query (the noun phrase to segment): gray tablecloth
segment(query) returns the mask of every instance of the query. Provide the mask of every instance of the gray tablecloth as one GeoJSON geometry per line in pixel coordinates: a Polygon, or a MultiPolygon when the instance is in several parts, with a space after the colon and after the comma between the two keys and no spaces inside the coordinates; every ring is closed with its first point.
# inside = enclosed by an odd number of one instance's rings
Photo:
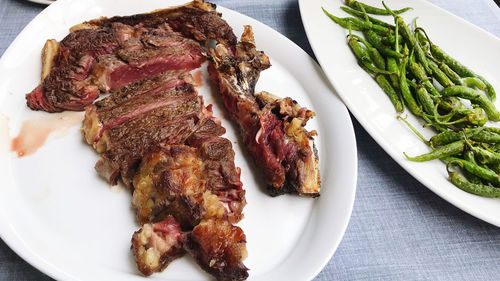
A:
{"type": "MultiPolygon", "coordinates": [[[[359,162],[359,172],[356,198],[349,226],[339,247],[332,259],[315,280],[500,280],[500,229],[471,216],[443,200],[418,182],[391,159],[353,118],[357,142],[359,162]]],[[[292,40],[312,56],[312,52],[302,26],[297,0],[282,0],[234,1],[226,0],[214,2],[252,17],[272,27],[292,40]]],[[[500,37],[500,10],[492,0],[430,0],[434,3],[500,37]]],[[[45,7],[22,0],[0,0],[0,55],[8,46],[25,25],[45,7]]],[[[0,240],[0,280],[49,280],[50,278],[35,269],[21,259],[0,240]]],[[[456,34],[457,41],[466,40],[457,29],[456,34]]]]}

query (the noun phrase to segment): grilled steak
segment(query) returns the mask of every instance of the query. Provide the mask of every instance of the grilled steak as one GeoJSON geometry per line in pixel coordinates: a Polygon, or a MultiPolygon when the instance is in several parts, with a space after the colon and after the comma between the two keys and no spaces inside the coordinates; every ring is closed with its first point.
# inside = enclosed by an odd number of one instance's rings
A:
{"type": "MultiPolygon", "coordinates": [[[[220,136],[226,132],[211,112],[211,106],[205,107],[201,98],[192,84],[193,80],[189,72],[177,70],[160,73],[111,92],[106,98],[87,106],[82,131],[85,139],[101,156],[96,165],[97,172],[114,185],[120,179],[133,190],[132,204],[136,212],[137,220],[143,227],[132,237],[132,247],[139,270],[146,275],[166,269],[169,262],[183,254],[182,246],[186,236],[202,221],[215,219],[224,221],[219,231],[212,226],[211,231],[225,233],[236,228],[230,225],[242,219],[242,212],[246,202],[240,179],[240,170],[234,166],[234,152],[230,141],[220,136]]],[[[240,257],[235,270],[219,264],[217,272],[204,267],[209,273],[224,281],[228,272],[236,270],[239,279],[246,275],[246,269],[241,262],[244,258],[240,257]]],[[[245,241],[228,241],[225,248],[245,250],[245,241]]],[[[198,250],[191,250],[193,256],[198,250]]],[[[220,257],[221,264],[226,257],[220,257]]],[[[206,255],[200,252],[198,256],[206,255]]]]}
{"type": "Polygon", "coordinates": [[[145,14],[121,17],[103,18],[83,23],[73,27],[70,34],[59,43],[49,39],[46,46],[53,48],[42,53],[54,53],[53,57],[42,57],[43,68],[50,72],[43,76],[42,83],[26,96],[28,106],[34,110],[43,110],[49,112],[58,112],[66,110],[79,111],[96,99],[100,93],[118,89],[126,85],[167,70],[189,70],[198,68],[205,59],[199,42],[205,43],[211,38],[230,44],[236,44],[236,39],[231,29],[215,10],[215,5],[201,1],[193,1],[186,5],[145,14]]]}
{"type": "Polygon", "coordinates": [[[211,105],[205,106],[202,97],[197,93],[190,70],[200,67],[208,54],[210,75],[222,96],[225,107],[240,126],[245,144],[266,177],[271,195],[293,192],[306,196],[318,196],[320,188],[318,162],[313,141],[315,133],[304,130],[307,121],[314,116],[313,112],[300,106],[290,98],[281,99],[266,92],[255,93],[255,88],[260,72],[270,67],[269,58],[261,51],[256,50],[251,27],[247,26],[240,42],[235,38],[231,28],[215,10],[216,5],[196,0],[185,5],[138,15],[96,19],[73,27],[70,34],[60,42],[48,40],[42,52],[42,83],[26,96],[28,106],[34,110],[53,112],[85,109],[85,118],[82,127],[83,138],[101,155],[95,167],[98,173],[114,186],[120,179],[132,192],[132,203],[140,229],[134,233],[131,242],[138,269],[147,276],[165,269],[172,260],[189,253],[202,268],[218,280],[245,280],[249,275],[243,261],[247,256],[245,235],[240,227],[232,225],[242,219],[246,200],[240,177],[241,171],[234,164],[235,155],[231,142],[222,136],[226,131],[212,114],[211,105]],[[110,95],[92,104],[102,91],[110,95]],[[211,38],[218,42],[215,48],[208,48],[211,38]]]}
{"type": "Polygon", "coordinates": [[[230,115],[239,125],[245,145],[256,163],[260,167],[266,178],[269,194],[274,195],[293,192],[305,196],[315,197],[319,195],[320,186],[319,165],[313,142],[314,131],[308,132],[304,128],[308,119],[314,116],[313,112],[305,108],[300,107],[297,102],[289,98],[280,99],[266,92],[255,94],[255,85],[261,72],[270,66],[269,58],[261,51],[256,50],[252,31],[250,26],[246,26],[240,42],[233,48],[220,43],[214,48],[209,50],[209,70],[210,76],[220,92],[226,108],[230,115]]]}

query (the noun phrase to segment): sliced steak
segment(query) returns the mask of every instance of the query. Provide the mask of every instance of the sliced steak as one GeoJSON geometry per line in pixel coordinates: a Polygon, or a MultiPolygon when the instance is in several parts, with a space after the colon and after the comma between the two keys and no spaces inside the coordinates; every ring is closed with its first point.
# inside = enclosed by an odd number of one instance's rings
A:
{"type": "Polygon", "coordinates": [[[246,146],[250,154],[265,176],[268,186],[269,194],[274,196],[285,193],[298,193],[299,195],[315,197],[319,195],[320,186],[319,165],[313,142],[313,137],[317,132],[308,132],[304,128],[308,119],[314,116],[313,112],[299,106],[296,101],[289,98],[281,99],[264,92],[255,95],[255,85],[262,70],[270,67],[269,59],[263,52],[256,50],[252,31],[250,26],[246,26],[241,40],[234,49],[223,44],[219,44],[214,48],[209,50],[209,69],[210,77],[217,87],[222,97],[225,107],[233,118],[239,125],[246,146]]]}
{"type": "Polygon", "coordinates": [[[104,151],[100,147],[99,143],[105,132],[131,120],[153,111],[166,107],[170,108],[172,112],[170,114],[164,113],[160,116],[171,116],[164,121],[167,121],[177,116],[176,108],[189,101],[197,100],[197,93],[189,82],[190,78],[189,72],[180,71],[163,73],[156,75],[113,92],[107,97],[86,108],[86,118],[85,118],[82,131],[87,142],[92,145],[100,152],[104,151]]]}
{"type": "Polygon", "coordinates": [[[96,166],[98,173],[111,183],[115,185],[120,177],[127,186],[132,187],[132,178],[141,159],[144,154],[160,143],[173,144],[183,143],[197,128],[200,121],[203,117],[203,102],[201,97],[197,95],[194,87],[189,82],[191,78],[188,72],[174,71],[161,73],[150,78],[131,84],[126,87],[112,93],[107,97],[92,105],[87,106],[82,131],[87,142],[92,145],[101,156],[96,166]]]}
{"type": "Polygon", "coordinates": [[[154,224],[148,223],[143,225],[140,230],[136,231],[133,235],[132,240],[132,248],[139,271],[146,276],[148,276],[155,272],[163,271],[169,264],[173,260],[184,255],[185,251],[183,247],[185,240],[185,234],[181,232],[179,223],[173,217],[168,217],[163,220],[154,224]]]}

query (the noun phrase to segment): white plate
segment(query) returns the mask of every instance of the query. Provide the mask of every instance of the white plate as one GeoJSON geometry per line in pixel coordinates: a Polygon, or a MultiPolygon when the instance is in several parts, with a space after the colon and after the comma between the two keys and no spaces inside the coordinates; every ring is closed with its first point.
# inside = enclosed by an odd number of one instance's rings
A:
{"type": "MultiPolygon", "coordinates": [[[[215,114],[227,129],[226,137],[233,141],[236,154],[236,163],[242,170],[241,177],[247,192],[248,204],[245,209],[245,217],[240,224],[247,236],[249,256],[245,262],[250,269],[250,280],[305,280],[313,278],[331,258],[345,231],[353,205],[357,172],[357,160],[354,133],[348,111],[331,89],[319,66],[302,50],[282,35],[261,23],[233,11],[219,7],[219,11],[239,35],[244,24],[251,24],[254,28],[257,45],[269,55],[273,66],[262,73],[257,88],[264,89],[281,96],[290,96],[318,113],[307,128],[319,130],[317,141],[319,152],[323,185],[321,197],[316,200],[289,195],[272,198],[263,193],[256,180],[259,176],[243,148],[238,143],[237,131],[211,93],[207,81],[200,91],[207,103],[215,103],[215,114]]],[[[77,280],[145,280],[138,272],[129,248],[132,232],[138,229],[131,207],[131,197],[128,191],[114,192],[92,169],[99,156],[82,139],[78,126],[73,126],[64,138],[52,138],[34,155],[18,158],[5,147],[0,154],[0,174],[2,181],[0,188],[0,235],[11,248],[31,264],[56,279],[77,280]]],[[[119,6],[112,0],[60,0],[48,7],[30,23],[6,51],[0,62],[0,118],[0,130],[8,117],[11,137],[17,135],[23,120],[45,118],[51,114],[30,111],[26,106],[24,95],[37,85],[40,71],[40,51],[46,38],[62,39],[70,26],[96,17],[134,14],[184,3],[180,1],[121,1],[119,6]]],[[[149,277],[167,280],[202,280],[210,278],[188,256],[175,261],[163,272],[149,277]]],[[[2,134],[4,144],[9,140],[2,134]]]]}
{"type": "Polygon", "coordinates": [[[27,0],[27,1],[40,4],[44,4],[49,5],[54,3],[56,1],[54,0],[50,1],[52,0],[27,0]]]}
{"type": "MultiPolygon", "coordinates": [[[[467,193],[457,188],[449,182],[444,164],[438,160],[422,163],[411,162],[404,158],[403,152],[413,156],[428,152],[428,148],[401,122],[396,119],[397,114],[389,100],[373,79],[359,67],[346,42],[346,31],[328,18],[321,9],[322,6],[331,13],[342,17],[349,16],[339,8],[343,1],[319,0],[300,0],[299,5],[303,22],[309,41],[316,56],[327,76],[349,109],[368,132],[387,153],[407,171],[423,184],[441,197],[463,210],[479,218],[500,227],[500,199],[489,199],[467,193]]],[[[484,76],[500,94],[500,79],[498,75],[500,40],[494,36],[454,15],[423,0],[386,1],[389,7],[396,9],[409,6],[415,8],[402,16],[408,24],[418,15],[418,25],[425,28],[433,42],[476,72],[484,76]]],[[[408,120],[416,126],[420,121],[410,114],[408,120]]],[[[379,6],[382,1],[366,0],[367,4],[379,6]]],[[[433,135],[430,129],[423,132],[427,138],[433,135]]],[[[379,17],[392,23],[392,17],[379,17]]],[[[495,103],[500,108],[500,102],[495,103]]]]}

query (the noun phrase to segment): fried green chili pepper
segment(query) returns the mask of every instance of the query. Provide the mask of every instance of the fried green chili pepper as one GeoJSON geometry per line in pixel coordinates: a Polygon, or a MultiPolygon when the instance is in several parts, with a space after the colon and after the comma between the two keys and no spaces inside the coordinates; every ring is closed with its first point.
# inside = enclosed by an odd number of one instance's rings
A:
{"type": "Polygon", "coordinates": [[[434,77],[444,88],[455,85],[453,83],[441,69],[439,69],[439,67],[431,61],[429,61],[429,66],[432,71],[432,77],[434,77]]]}
{"type": "Polygon", "coordinates": [[[492,151],[489,151],[481,147],[475,146],[476,147],[471,147],[471,150],[475,153],[477,161],[482,164],[496,164],[500,163],[500,154],[492,151]]]}
{"type": "Polygon", "coordinates": [[[500,185],[500,179],[499,175],[492,171],[488,169],[481,167],[480,166],[476,164],[463,159],[458,158],[454,157],[447,157],[444,161],[450,162],[454,162],[469,172],[475,175],[496,185],[500,185]]]}
{"type": "Polygon", "coordinates": [[[463,83],[463,85],[467,86],[471,88],[475,87],[476,88],[483,91],[487,89],[486,85],[478,78],[476,77],[466,77],[462,79],[463,83]]]}
{"type": "Polygon", "coordinates": [[[458,98],[452,96],[448,96],[441,99],[439,104],[440,108],[446,111],[453,111],[457,113],[461,114],[465,117],[467,122],[474,126],[483,126],[488,120],[487,116],[484,115],[481,108],[476,108],[470,109],[466,107],[458,98]]]}
{"type": "Polygon", "coordinates": [[[430,49],[433,56],[439,60],[444,62],[455,72],[462,77],[476,77],[482,81],[486,86],[486,91],[488,95],[491,100],[495,100],[496,96],[495,91],[493,87],[486,79],[481,76],[476,74],[471,70],[466,67],[456,60],[447,54],[441,49],[436,45],[430,42],[430,49]]]}
{"type": "Polygon", "coordinates": [[[492,102],[487,96],[480,92],[474,90],[474,89],[464,86],[456,85],[444,89],[439,93],[443,96],[457,96],[466,99],[470,100],[475,103],[481,106],[491,121],[500,121],[500,114],[492,102]]]}
{"type": "Polygon", "coordinates": [[[386,6],[384,2],[382,2],[387,11],[393,15],[395,23],[400,27],[400,32],[403,37],[406,41],[410,48],[410,49],[415,50],[418,60],[422,64],[424,68],[427,73],[432,73],[431,69],[429,68],[425,53],[424,52],[418,42],[414,34],[410,30],[402,18],[393,12],[386,6]]]}
{"type": "Polygon", "coordinates": [[[416,93],[416,97],[423,109],[427,114],[433,115],[434,111],[434,102],[432,98],[427,91],[425,87],[424,87],[420,85],[417,88],[416,93]]]}
{"type": "Polygon", "coordinates": [[[394,34],[391,33],[386,35],[381,38],[382,43],[386,44],[384,45],[392,46],[394,45],[396,41],[395,34],[394,34]]]}
{"type": "Polygon", "coordinates": [[[399,113],[403,112],[403,107],[401,101],[399,97],[394,89],[384,76],[379,73],[377,73],[374,78],[376,78],[375,79],[379,85],[387,95],[393,104],[397,112],[399,113]]]}
{"type": "Polygon", "coordinates": [[[351,33],[351,29],[349,29],[349,35],[348,44],[360,64],[363,68],[368,70],[368,72],[386,74],[391,74],[393,73],[378,68],[373,66],[372,63],[370,56],[365,48],[363,48],[351,33]]]}
{"type": "Polygon", "coordinates": [[[493,132],[499,134],[500,134],[500,128],[492,127],[485,126],[484,129],[486,131],[493,132]]]}
{"type": "MultiPolygon", "coordinates": [[[[474,158],[474,154],[472,151],[468,150],[466,150],[465,152],[464,150],[463,156],[464,160],[468,161],[472,163],[481,167],[483,166],[478,165],[474,158]]],[[[470,181],[473,183],[483,183],[481,179],[477,176],[465,170],[464,173],[465,177],[470,181]]],[[[488,168],[482,167],[486,169],[488,168]]]]}
{"type": "MultiPolygon", "coordinates": [[[[463,138],[463,134],[459,132],[450,131],[446,131],[433,136],[429,141],[433,146],[439,146],[446,145],[453,142],[457,141],[463,138]]],[[[471,138],[482,131],[484,129],[481,127],[478,128],[468,129],[465,130],[465,134],[467,138],[471,138]]]]}
{"type": "MultiPolygon", "coordinates": [[[[341,7],[342,10],[351,15],[352,15],[361,19],[365,19],[366,17],[364,16],[363,12],[346,7],[341,7]]],[[[395,27],[394,26],[383,21],[369,16],[367,16],[368,19],[371,23],[386,27],[391,28],[395,27]]]]}
{"type": "MultiPolygon", "coordinates": [[[[367,13],[371,14],[382,15],[392,15],[388,11],[383,9],[371,6],[368,5],[354,0],[346,0],[345,3],[348,6],[356,10],[361,11],[362,7],[367,13]]],[[[398,14],[400,14],[412,9],[411,7],[407,7],[402,9],[393,11],[393,13],[398,14]]]]}
{"type": "Polygon", "coordinates": [[[426,74],[425,70],[422,68],[420,64],[415,61],[412,54],[410,57],[408,65],[411,72],[420,82],[421,83],[426,87],[427,91],[435,97],[440,97],[441,95],[440,94],[435,88],[429,80],[429,78],[426,74]]]}
{"type": "Polygon", "coordinates": [[[402,61],[399,71],[399,85],[402,96],[408,107],[411,112],[417,116],[421,116],[422,114],[422,108],[418,106],[418,105],[411,92],[407,82],[406,75],[406,68],[407,58],[405,57],[402,61]]]}
{"type": "Polygon", "coordinates": [[[356,25],[345,19],[337,17],[329,13],[322,7],[323,12],[333,21],[343,27],[347,29],[350,28],[353,30],[360,31],[362,31],[362,28],[357,25],[356,25]]]}
{"type": "MultiPolygon", "coordinates": [[[[466,136],[472,140],[479,142],[491,144],[500,143],[500,134],[492,132],[485,131],[483,127],[476,128],[469,128],[465,129],[466,136]]],[[[430,143],[435,146],[439,146],[447,144],[461,139],[463,136],[460,132],[448,131],[433,136],[430,140],[430,143]]]]}
{"type": "Polygon", "coordinates": [[[396,58],[402,58],[403,56],[402,54],[396,51],[391,49],[390,47],[386,46],[382,43],[381,38],[372,30],[367,30],[363,32],[368,42],[374,46],[381,53],[387,56],[390,56],[396,58]]]}
{"type": "Polygon", "coordinates": [[[439,159],[450,156],[460,153],[464,150],[465,146],[465,140],[461,140],[445,145],[428,153],[414,157],[407,156],[404,152],[405,157],[409,160],[417,162],[423,162],[432,160],[437,159],[439,159]]]}
{"type": "Polygon", "coordinates": [[[365,46],[370,58],[377,68],[378,68],[385,71],[386,67],[385,61],[381,54],[380,54],[376,48],[375,48],[368,42],[359,36],[352,34],[349,35],[353,37],[360,42],[365,46]]]}
{"type": "Polygon", "coordinates": [[[350,25],[352,30],[360,31],[367,30],[371,29],[378,34],[385,36],[391,33],[391,29],[386,27],[370,23],[365,22],[358,19],[349,17],[347,18],[341,18],[337,17],[332,14],[331,14],[322,7],[323,12],[333,21],[343,27],[347,29],[348,29],[350,25]]]}
{"type": "Polygon", "coordinates": [[[467,192],[472,194],[479,195],[485,197],[489,197],[496,198],[500,197],[500,188],[490,186],[481,184],[475,184],[470,182],[464,177],[458,173],[449,171],[448,172],[450,180],[454,185],[467,192]]]}

